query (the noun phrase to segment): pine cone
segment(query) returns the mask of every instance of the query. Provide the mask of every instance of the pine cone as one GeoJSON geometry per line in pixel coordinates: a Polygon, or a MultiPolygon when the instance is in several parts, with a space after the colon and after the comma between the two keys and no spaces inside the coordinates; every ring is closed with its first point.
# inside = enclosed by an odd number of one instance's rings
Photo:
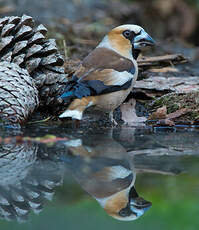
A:
{"type": "Polygon", "coordinates": [[[59,90],[65,83],[67,81],[64,72],[64,68],[62,67],[64,62],[62,57],[58,52],[55,41],[54,39],[46,39],[45,36],[48,30],[42,25],[36,26],[32,17],[25,15],[21,17],[15,16],[0,18],[0,61],[5,61],[14,63],[18,64],[22,68],[27,69],[28,73],[34,80],[36,86],[39,92],[40,101],[40,105],[49,105],[55,98],[59,90]]]}
{"type": "Polygon", "coordinates": [[[13,123],[21,123],[26,120],[26,119],[34,110],[39,104],[38,97],[38,92],[33,81],[26,70],[19,67],[17,64],[5,62],[0,62],[0,120],[7,121],[13,123]]]}

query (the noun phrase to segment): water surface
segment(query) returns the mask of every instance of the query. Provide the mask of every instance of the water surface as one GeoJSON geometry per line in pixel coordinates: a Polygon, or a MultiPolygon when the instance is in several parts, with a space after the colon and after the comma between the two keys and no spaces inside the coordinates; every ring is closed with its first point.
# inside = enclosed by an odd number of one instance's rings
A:
{"type": "Polygon", "coordinates": [[[85,129],[70,129],[61,125],[31,125],[21,131],[2,130],[2,138],[19,135],[33,137],[44,136],[48,133],[65,139],[47,144],[37,142],[23,141],[19,143],[14,140],[0,144],[0,229],[53,229],[127,229],[199,229],[198,215],[199,211],[199,149],[199,133],[197,129],[183,128],[174,129],[160,128],[156,129],[146,128],[105,128],[96,130],[91,128],[85,129]]]}

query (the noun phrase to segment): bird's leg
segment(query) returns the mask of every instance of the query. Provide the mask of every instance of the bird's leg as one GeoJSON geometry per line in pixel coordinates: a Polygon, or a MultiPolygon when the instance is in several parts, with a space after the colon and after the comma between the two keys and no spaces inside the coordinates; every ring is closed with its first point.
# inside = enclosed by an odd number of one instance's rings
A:
{"type": "Polygon", "coordinates": [[[80,128],[80,120],[75,120],[75,127],[76,129],[80,128]]]}
{"type": "Polygon", "coordinates": [[[118,124],[114,118],[113,117],[113,112],[112,110],[109,114],[109,118],[111,121],[113,125],[117,126],[118,124]]]}

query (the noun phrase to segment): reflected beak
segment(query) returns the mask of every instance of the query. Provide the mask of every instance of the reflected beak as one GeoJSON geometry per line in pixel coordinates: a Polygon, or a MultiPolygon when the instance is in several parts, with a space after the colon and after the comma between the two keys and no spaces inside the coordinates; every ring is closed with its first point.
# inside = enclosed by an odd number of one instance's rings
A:
{"type": "Polygon", "coordinates": [[[139,197],[134,187],[134,185],[131,189],[131,193],[130,206],[131,211],[135,214],[137,218],[143,215],[152,205],[152,203],[143,199],[142,197],[139,197]]]}
{"type": "Polygon", "coordinates": [[[131,200],[130,205],[131,211],[136,214],[137,217],[139,217],[143,215],[152,205],[152,203],[143,199],[142,197],[138,197],[136,198],[131,200]]]}
{"type": "Polygon", "coordinates": [[[134,47],[134,49],[141,49],[147,46],[154,46],[156,42],[143,30],[142,30],[140,34],[136,36],[132,42],[132,44],[134,47]]]}

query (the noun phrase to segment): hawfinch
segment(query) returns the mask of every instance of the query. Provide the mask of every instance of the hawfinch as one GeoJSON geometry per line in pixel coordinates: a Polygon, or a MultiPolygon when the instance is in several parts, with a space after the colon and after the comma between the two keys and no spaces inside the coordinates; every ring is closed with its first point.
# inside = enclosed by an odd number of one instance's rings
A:
{"type": "Polygon", "coordinates": [[[133,165],[133,159],[127,153],[123,146],[122,146],[111,138],[107,137],[96,136],[91,140],[91,145],[83,144],[81,139],[77,139],[66,142],[66,145],[68,149],[68,155],[63,155],[59,158],[64,162],[65,162],[70,172],[85,191],[87,191],[90,195],[96,199],[101,206],[109,215],[118,220],[129,221],[137,219],[145,213],[151,206],[151,202],[145,200],[137,194],[134,186],[136,175],[135,169],[133,165]]]}
{"type": "Polygon", "coordinates": [[[132,89],[134,83],[137,78],[138,72],[138,68],[136,60],[142,49],[147,46],[151,46],[155,44],[154,40],[148,35],[142,27],[132,24],[119,26],[113,29],[108,33],[94,50],[82,61],[77,70],[68,82],[61,97],[66,103],[68,107],[59,117],[61,118],[68,117],[75,119],[81,120],[84,110],[92,105],[97,109],[101,110],[110,114],[111,121],[114,121],[113,116],[113,110],[117,108],[126,98],[132,89]]]}

